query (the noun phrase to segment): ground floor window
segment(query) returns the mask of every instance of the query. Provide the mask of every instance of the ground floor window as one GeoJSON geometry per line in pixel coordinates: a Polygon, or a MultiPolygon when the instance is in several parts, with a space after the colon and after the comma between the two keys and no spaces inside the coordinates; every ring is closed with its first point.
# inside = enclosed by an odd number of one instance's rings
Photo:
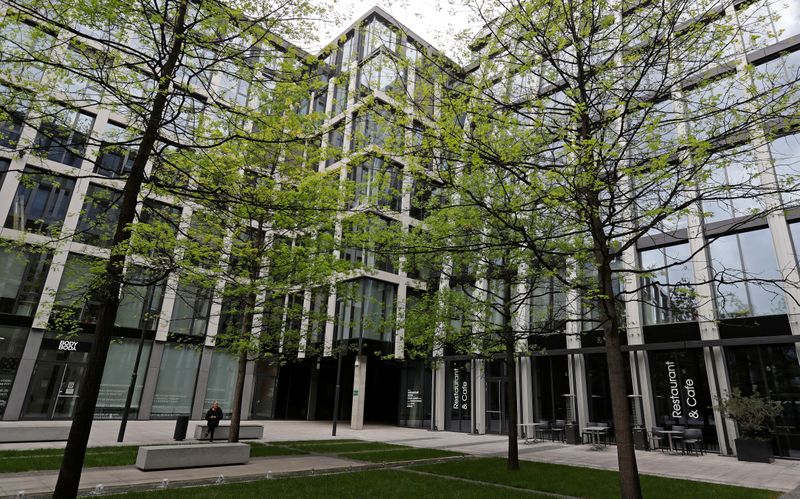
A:
{"type": "Polygon", "coordinates": [[[0,419],[3,416],[23,351],[27,340],[29,328],[23,327],[16,327],[0,326],[0,419]]]}
{"type": "Polygon", "coordinates": [[[793,343],[783,345],[767,345],[732,347],[725,347],[725,354],[731,387],[740,389],[745,396],[756,392],[769,399],[780,403],[783,409],[781,416],[774,421],[774,429],[773,450],[777,456],[800,458],[800,365],[798,361],[797,351],[793,343]]]}
{"type": "Polygon", "coordinates": [[[653,399],[657,426],[669,429],[673,426],[683,426],[687,428],[698,428],[702,430],[705,448],[710,449],[718,449],[718,442],[713,407],[714,403],[709,388],[703,349],[694,349],[653,351],[649,352],[653,399]]]}
{"type": "Polygon", "coordinates": [[[471,433],[472,429],[471,404],[472,372],[470,360],[458,360],[456,361],[448,361],[446,365],[445,398],[445,422],[446,430],[451,431],[471,433]]]}
{"type": "Polygon", "coordinates": [[[192,406],[194,392],[202,347],[172,343],[165,343],[152,407],[152,417],[170,417],[180,415],[190,415],[192,406]]]}
{"type": "Polygon", "coordinates": [[[430,397],[431,377],[431,369],[422,362],[408,362],[402,366],[401,371],[399,422],[400,426],[419,428],[431,426],[431,401],[430,397]]]}

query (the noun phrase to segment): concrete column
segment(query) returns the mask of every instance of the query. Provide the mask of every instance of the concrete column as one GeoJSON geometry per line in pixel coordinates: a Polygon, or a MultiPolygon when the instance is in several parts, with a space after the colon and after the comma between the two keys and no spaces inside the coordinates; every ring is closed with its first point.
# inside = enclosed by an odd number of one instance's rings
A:
{"type": "Polygon", "coordinates": [[[524,423],[533,423],[535,415],[533,405],[532,368],[532,362],[530,357],[520,357],[518,360],[518,396],[520,412],[520,417],[519,422],[524,423]]]}
{"type": "Polygon", "coordinates": [[[28,335],[24,349],[17,370],[2,420],[19,420],[24,405],[28,387],[32,377],[44,332],[44,331],[36,329],[31,329],[28,335]]]}
{"type": "Polygon", "coordinates": [[[642,396],[642,406],[644,423],[646,428],[649,429],[656,425],[655,407],[653,399],[652,384],[650,372],[648,354],[644,351],[631,352],[631,371],[634,377],[634,391],[642,396]]]}
{"type": "Polygon", "coordinates": [[[486,391],[485,368],[485,361],[481,359],[473,361],[472,378],[473,376],[472,389],[472,411],[473,427],[478,434],[486,434],[486,391]]]}
{"type": "MultiPolygon", "coordinates": [[[[205,398],[207,390],[213,352],[213,347],[204,347],[201,355],[194,395],[191,415],[192,419],[203,419],[205,407],[205,398]]],[[[231,408],[226,408],[229,412],[231,408]]]]}
{"type": "Polygon", "coordinates": [[[160,341],[154,341],[152,346],[141,397],[138,419],[142,420],[146,419],[150,419],[152,410],[153,401],[156,389],[157,383],[164,347],[164,342],[160,341]]]}
{"type": "Polygon", "coordinates": [[[355,362],[354,371],[353,392],[351,418],[351,429],[359,430],[363,429],[365,393],[367,369],[367,356],[363,355],[357,355],[355,362]]]}
{"type": "Polygon", "coordinates": [[[445,401],[447,394],[445,393],[446,375],[445,362],[438,359],[432,367],[432,380],[433,388],[432,392],[434,416],[433,429],[441,431],[445,429],[445,424],[446,420],[445,415],[446,406],[445,401]]]}
{"type": "MultiPolygon", "coordinates": [[[[690,249],[693,253],[693,265],[695,277],[697,293],[701,298],[697,309],[701,340],[714,340],[719,339],[719,330],[716,320],[716,309],[713,290],[711,284],[711,264],[704,235],[702,231],[701,221],[696,214],[690,212],[688,229],[690,249]]],[[[704,348],[704,356],[708,386],[711,398],[716,408],[716,401],[725,396],[731,389],[723,354],[722,347],[704,348]]],[[[721,455],[733,453],[732,442],[736,435],[736,427],[732,420],[724,417],[715,407],[714,416],[721,455]]]]}
{"type": "Polygon", "coordinates": [[[252,401],[255,387],[255,361],[248,361],[246,365],[245,376],[245,381],[243,390],[241,414],[241,420],[248,420],[250,417],[252,405],[252,401]]]}

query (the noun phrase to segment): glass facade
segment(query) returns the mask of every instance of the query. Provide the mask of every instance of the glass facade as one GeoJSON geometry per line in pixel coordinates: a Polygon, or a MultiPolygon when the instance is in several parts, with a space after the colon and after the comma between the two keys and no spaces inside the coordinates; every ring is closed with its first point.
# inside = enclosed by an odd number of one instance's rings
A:
{"type": "Polygon", "coordinates": [[[773,449],[776,456],[800,458],[800,365],[796,348],[791,344],[771,345],[726,347],[725,354],[732,387],[740,389],[744,395],[758,394],[780,404],[782,411],[781,415],[770,423],[774,426],[773,449]]]}
{"type": "Polygon", "coordinates": [[[64,220],[75,185],[75,179],[63,177],[26,167],[24,174],[25,182],[20,183],[11,205],[5,224],[5,228],[42,233],[47,233],[57,236],[64,220]]]}
{"type": "Polygon", "coordinates": [[[694,291],[691,283],[695,282],[691,260],[691,252],[687,243],[644,251],[640,253],[642,271],[649,271],[650,275],[642,276],[643,296],[642,307],[645,325],[697,320],[696,310],[699,299],[694,291]]]}
{"type": "Polygon", "coordinates": [[[656,425],[668,429],[675,425],[691,428],[698,428],[702,430],[705,448],[715,449],[717,445],[716,423],[713,411],[714,402],[710,393],[702,349],[688,349],[671,351],[653,351],[649,353],[654,407],[656,419],[656,425]]]}
{"type": "Polygon", "coordinates": [[[364,278],[340,285],[340,293],[337,297],[336,324],[338,339],[361,340],[373,340],[392,343],[394,339],[394,323],[396,300],[396,285],[368,278],[364,278]]]}
{"type": "Polygon", "coordinates": [[[0,326],[0,418],[4,414],[7,403],[25,345],[28,335],[28,329],[22,327],[0,326]]]}
{"type": "Polygon", "coordinates": [[[767,228],[743,233],[727,235],[711,240],[709,248],[714,275],[716,302],[720,318],[781,314],[786,312],[783,291],[777,283],[781,279],[770,232],[767,228]]]}
{"type": "Polygon", "coordinates": [[[30,250],[16,251],[13,247],[0,246],[0,313],[14,315],[32,317],[36,311],[42,292],[51,261],[51,254],[38,252],[30,250]]]}
{"type": "MultiPolygon", "coordinates": [[[[130,386],[137,351],[139,347],[139,340],[131,338],[115,338],[110,345],[106,367],[104,371],[95,412],[95,419],[121,418],[130,386]]],[[[152,345],[152,341],[146,340],[143,345],[141,356],[139,361],[129,415],[131,419],[137,418],[139,406],[152,345]]]]}
{"type": "Polygon", "coordinates": [[[179,344],[167,342],[164,346],[152,408],[151,416],[155,418],[164,417],[173,417],[179,415],[190,415],[201,354],[201,348],[197,346],[179,344]]]}
{"type": "Polygon", "coordinates": [[[238,369],[238,356],[224,350],[218,348],[213,351],[211,361],[211,365],[206,393],[203,407],[208,409],[214,401],[218,401],[224,413],[229,414],[232,409],[235,385],[238,369]]]}

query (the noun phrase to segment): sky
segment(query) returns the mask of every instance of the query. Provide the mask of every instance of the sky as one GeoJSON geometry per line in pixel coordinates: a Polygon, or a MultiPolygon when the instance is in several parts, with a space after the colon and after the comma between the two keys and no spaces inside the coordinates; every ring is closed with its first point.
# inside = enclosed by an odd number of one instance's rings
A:
{"type": "Polygon", "coordinates": [[[340,34],[358,18],[373,6],[378,5],[407,27],[429,43],[452,57],[456,57],[458,51],[464,45],[454,39],[453,35],[466,29],[476,30],[478,24],[472,18],[469,8],[463,5],[462,0],[340,0],[335,2],[335,10],[343,19],[340,23],[320,22],[320,45],[308,48],[313,52],[321,48],[340,34]]]}

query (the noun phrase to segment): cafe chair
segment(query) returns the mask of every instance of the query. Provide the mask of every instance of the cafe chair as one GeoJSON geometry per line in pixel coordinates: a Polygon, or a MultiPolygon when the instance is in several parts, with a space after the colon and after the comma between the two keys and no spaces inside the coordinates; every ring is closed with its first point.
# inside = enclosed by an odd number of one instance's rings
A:
{"type": "Polygon", "coordinates": [[[699,429],[686,429],[683,438],[683,448],[685,453],[693,452],[700,455],[704,455],[704,445],[702,431],[699,429]]]}

